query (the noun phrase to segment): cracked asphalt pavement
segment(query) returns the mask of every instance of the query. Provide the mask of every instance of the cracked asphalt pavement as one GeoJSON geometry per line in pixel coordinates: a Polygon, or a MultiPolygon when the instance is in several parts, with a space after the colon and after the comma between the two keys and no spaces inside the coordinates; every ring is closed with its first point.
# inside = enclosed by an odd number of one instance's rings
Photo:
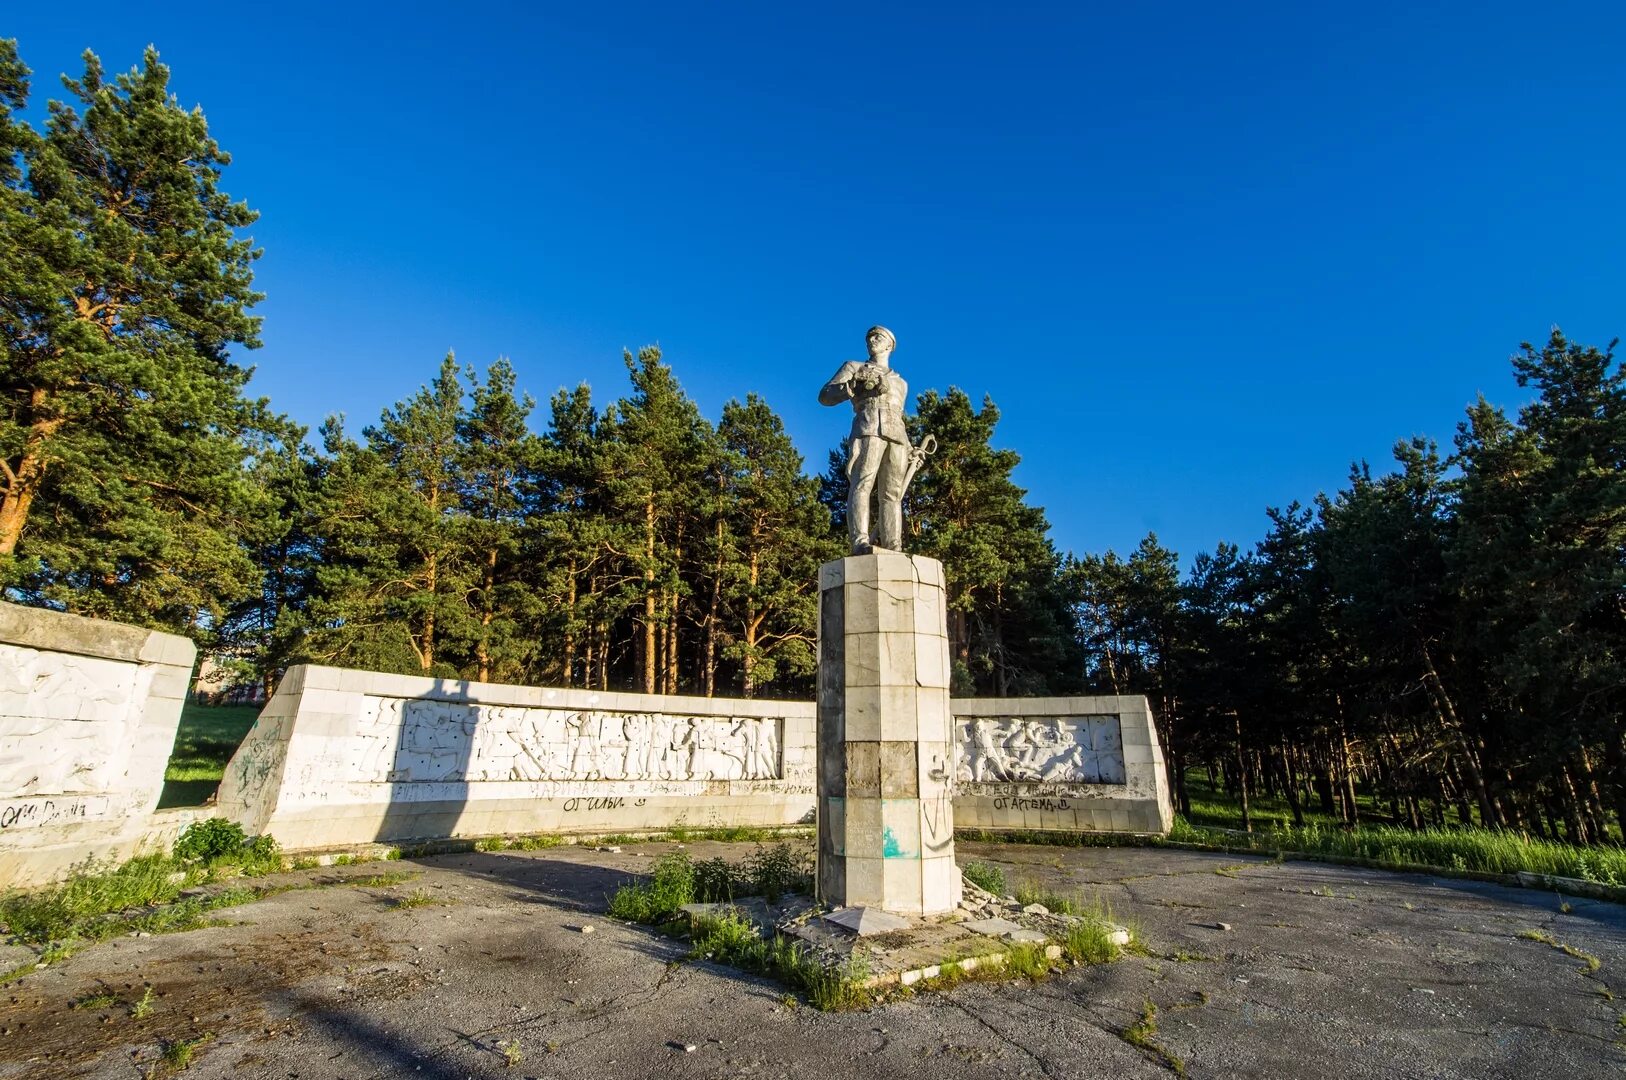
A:
{"type": "MultiPolygon", "coordinates": [[[[641,1077],[1078,1077],[1287,1077],[1626,1077],[1626,906],[1447,878],[1151,848],[1078,848],[960,843],[959,857],[1000,864],[1011,887],[1026,881],[1102,903],[1135,928],[1147,951],[1107,966],[1073,968],[1039,982],[980,982],[849,1013],[825,1014],[797,1002],[777,983],[684,957],[683,944],[603,917],[604,898],[672,844],[452,855],[285,874],[284,884],[312,885],[217,914],[226,924],[172,935],[108,940],[0,990],[0,1078],[179,1076],[161,1051],[199,1038],[184,1076],[313,1080],[641,1077]],[[149,985],[154,990],[144,1019],[130,1015],[149,985]],[[357,883],[404,873],[394,884],[357,883]]],[[[745,857],[752,845],[690,844],[695,856],[745,857]]],[[[0,951],[6,967],[23,959],[15,947],[0,951]]]]}

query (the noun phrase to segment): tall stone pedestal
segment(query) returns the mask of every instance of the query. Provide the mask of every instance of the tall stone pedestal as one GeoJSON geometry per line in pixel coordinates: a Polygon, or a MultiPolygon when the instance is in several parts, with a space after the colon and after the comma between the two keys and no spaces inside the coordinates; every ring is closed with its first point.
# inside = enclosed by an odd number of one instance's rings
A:
{"type": "Polygon", "coordinates": [[[883,551],[830,562],[821,567],[817,730],[818,898],[830,906],[873,906],[896,914],[927,915],[952,911],[960,900],[960,876],[954,860],[952,795],[956,753],[949,699],[949,660],[943,570],[934,559],[883,551]]]}

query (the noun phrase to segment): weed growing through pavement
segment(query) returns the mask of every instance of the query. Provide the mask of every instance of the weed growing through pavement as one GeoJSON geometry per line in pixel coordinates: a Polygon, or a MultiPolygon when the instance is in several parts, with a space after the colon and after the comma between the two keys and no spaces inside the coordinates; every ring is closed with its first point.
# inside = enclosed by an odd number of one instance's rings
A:
{"type": "Polygon", "coordinates": [[[750,922],[736,913],[730,912],[723,915],[695,920],[689,958],[708,960],[771,976],[805,993],[813,1005],[821,1010],[834,1011],[863,1007],[871,1002],[871,994],[862,984],[869,974],[865,965],[856,957],[836,968],[827,967],[809,954],[801,944],[780,936],[765,939],[750,922]]]}
{"type": "Polygon", "coordinates": [[[184,1070],[190,1065],[197,1050],[214,1037],[212,1032],[206,1032],[193,1038],[168,1041],[163,1045],[162,1060],[174,1071],[184,1070]]]}
{"type": "Polygon", "coordinates": [[[453,903],[448,899],[434,896],[422,890],[415,890],[394,900],[394,909],[400,910],[453,903]]]}
{"type": "Polygon", "coordinates": [[[418,875],[414,872],[394,871],[374,875],[346,880],[342,884],[366,888],[379,888],[390,887],[412,879],[418,875]]]}
{"type": "Polygon", "coordinates": [[[501,1040],[496,1044],[497,1048],[503,1055],[506,1065],[511,1068],[519,1066],[523,1059],[523,1054],[520,1042],[516,1039],[501,1040]]]}
{"type": "Polygon", "coordinates": [[[117,995],[104,987],[100,990],[85,994],[69,1002],[69,1008],[76,1010],[92,1010],[106,1008],[117,1003],[117,995]]]}
{"type": "Polygon", "coordinates": [[[153,1011],[154,991],[150,985],[145,988],[144,996],[131,1007],[129,1015],[136,1020],[143,1020],[150,1016],[153,1011]]]}
{"type": "Polygon", "coordinates": [[[670,852],[657,859],[648,882],[623,884],[610,899],[608,913],[614,918],[655,925],[672,917],[685,905],[698,902],[717,902],[761,894],[774,904],[786,893],[807,892],[811,886],[811,870],[804,855],[797,854],[784,843],[768,847],[759,846],[741,865],[715,858],[694,862],[686,852],[670,852]]]}
{"type": "Polygon", "coordinates": [[[1046,890],[1033,881],[1025,881],[1018,885],[1015,894],[1018,903],[1024,906],[1038,904],[1048,909],[1052,914],[1067,915],[1079,915],[1083,913],[1084,907],[1077,899],[1046,890]]]}
{"type": "Polygon", "coordinates": [[[1166,1049],[1155,1038],[1158,1032],[1156,1005],[1149,999],[1143,1001],[1142,1015],[1119,1035],[1127,1043],[1153,1055],[1179,1077],[1184,1077],[1186,1072],[1183,1060],[1166,1049]]]}
{"type": "Polygon", "coordinates": [[[1516,936],[1522,939],[1534,941],[1547,945],[1571,957],[1583,961],[1581,973],[1589,975],[1598,971],[1601,967],[1601,960],[1595,956],[1568,944],[1559,941],[1549,932],[1537,929],[1528,929],[1519,932],[1516,936]]]}

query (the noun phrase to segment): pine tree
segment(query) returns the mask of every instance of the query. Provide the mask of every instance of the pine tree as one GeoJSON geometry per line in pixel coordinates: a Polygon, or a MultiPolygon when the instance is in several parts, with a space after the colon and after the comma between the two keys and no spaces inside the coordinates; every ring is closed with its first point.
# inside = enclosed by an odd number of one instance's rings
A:
{"type": "Polygon", "coordinates": [[[230,360],[231,345],[258,345],[251,266],[258,253],[238,232],[257,216],[217,186],[229,158],[210,136],[201,110],[183,111],[168,90],[169,72],[150,48],[141,67],[107,82],[98,58],[87,52],[83,77],[63,82],[78,106],[53,102],[43,136],[13,118],[26,100],[29,81],[12,42],[0,42],[0,251],[0,332],[6,360],[0,380],[0,578],[19,597],[90,614],[185,630],[255,591],[254,567],[237,538],[270,509],[242,469],[256,439],[279,437],[284,423],[242,393],[250,373],[230,360]]]}
{"type": "Polygon", "coordinates": [[[718,561],[719,587],[733,624],[727,655],[740,665],[740,692],[749,699],[767,684],[799,677],[805,682],[816,666],[817,578],[819,565],[840,555],[843,546],[830,535],[829,515],[818,499],[818,483],[802,474],[803,463],[775,412],[756,395],[749,395],[743,405],[734,400],[725,405],[718,431],[729,467],[723,481],[719,536],[728,539],[724,557],[718,561]]]}
{"type": "Polygon", "coordinates": [[[471,676],[480,681],[491,681],[496,675],[519,680],[536,645],[524,631],[519,617],[528,606],[528,587],[518,558],[524,521],[536,509],[529,497],[537,488],[532,476],[539,464],[540,442],[526,427],[535,402],[527,395],[515,395],[515,373],[509,360],[500,359],[491,365],[483,384],[471,373],[471,403],[456,427],[459,441],[456,482],[463,522],[461,539],[472,580],[467,596],[473,651],[471,676]]]}
{"type": "Polygon", "coordinates": [[[693,512],[703,490],[712,431],[692,401],[684,393],[655,346],[624,356],[634,391],[610,409],[599,428],[603,444],[599,462],[611,519],[635,539],[635,549],[625,552],[638,577],[631,594],[638,631],[634,641],[639,688],[646,693],[676,693],[681,665],[679,629],[682,610],[692,590],[684,572],[703,540],[705,523],[693,512]]]}
{"type": "Polygon", "coordinates": [[[1048,526],[1043,510],[1025,503],[1026,492],[1010,479],[1020,455],[990,445],[1000,412],[989,398],[976,411],[965,393],[953,387],[945,397],[929,390],[917,398],[918,416],[908,420],[914,439],[935,433],[940,448],[916,478],[906,498],[905,519],[913,551],[939,559],[945,565],[950,639],[958,694],[980,690],[1000,695],[1041,692],[1070,665],[1064,602],[1056,587],[1059,559],[1047,536],[1048,526]]]}

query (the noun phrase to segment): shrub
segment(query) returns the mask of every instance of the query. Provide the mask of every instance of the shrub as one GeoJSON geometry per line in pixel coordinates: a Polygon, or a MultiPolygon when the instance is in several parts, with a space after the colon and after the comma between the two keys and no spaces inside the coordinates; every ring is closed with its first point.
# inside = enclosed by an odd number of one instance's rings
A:
{"type": "Polygon", "coordinates": [[[972,861],[962,868],[965,879],[980,888],[996,895],[1004,895],[1006,890],[1006,881],[1003,871],[998,867],[987,863],[972,861]]]}
{"type": "Polygon", "coordinates": [[[191,823],[177,840],[173,848],[174,858],[184,863],[201,865],[207,868],[235,866],[249,873],[268,873],[282,869],[278,843],[270,835],[248,838],[238,823],[224,819],[215,818],[191,823]]]}
{"type": "Polygon", "coordinates": [[[744,895],[750,885],[737,867],[720,857],[697,861],[693,866],[694,895],[696,900],[702,902],[716,902],[732,900],[736,895],[744,895]]]}
{"type": "Polygon", "coordinates": [[[673,852],[662,856],[654,865],[651,880],[647,883],[623,885],[610,900],[608,911],[611,916],[628,921],[647,923],[659,923],[673,916],[684,905],[695,902],[695,869],[688,855],[682,852],[673,852]]]}
{"type": "Polygon", "coordinates": [[[235,822],[218,818],[213,818],[191,823],[176,841],[173,850],[175,858],[183,861],[212,863],[226,856],[240,852],[249,842],[241,826],[235,822]]]}
{"type": "Polygon", "coordinates": [[[811,874],[803,857],[799,857],[787,844],[781,843],[770,847],[759,846],[746,860],[744,871],[750,893],[766,897],[770,903],[778,903],[784,894],[808,891],[811,884],[811,874]]]}

